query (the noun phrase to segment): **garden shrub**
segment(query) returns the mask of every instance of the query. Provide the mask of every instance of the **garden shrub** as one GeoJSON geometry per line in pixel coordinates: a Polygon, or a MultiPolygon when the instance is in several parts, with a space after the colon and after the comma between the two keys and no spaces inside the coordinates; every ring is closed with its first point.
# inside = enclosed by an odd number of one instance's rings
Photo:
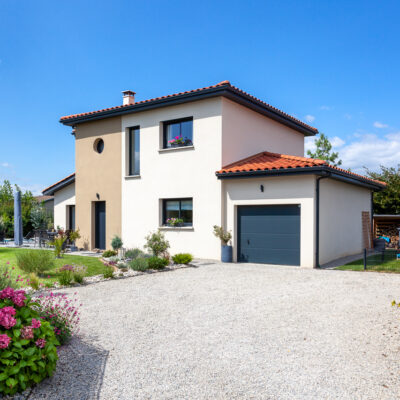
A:
{"type": "Polygon", "coordinates": [[[12,395],[40,382],[45,378],[52,375],[56,367],[58,357],[56,348],[59,344],[53,327],[46,320],[41,320],[36,308],[37,304],[32,302],[30,297],[22,290],[15,290],[11,288],[7,288],[0,291],[0,364],[0,394],[12,395]]]}
{"type": "Polygon", "coordinates": [[[141,249],[137,248],[133,248],[135,249],[128,249],[125,254],[125,257],[131,259],[135,259],[143,256],[144,254],[144,253],[141,249]]]}
{"type": "Polygon", "coordinates": [[[187,253],[180,253],[173,256],[172,259],[175,264],[187,264],[189,263],[193,260],[193,256],[191,254],[187,253]]]}
{"type": "Polygon", "coordinates": [[[34,290],[38,290],[40,286],[39,280],[38,276],[34,273],[30,273],[29,276],[29,284],[34,290]]]}
{"type": "Polygon", "coordinates": [[[105,279],[111,278],[115,277],[113,275],[114,270],[113,268],[109,266],[105,266],[103,273],[103,275],[105,279]]]}
{"type": "Polygon", "coordinates": [[[157,270],[165,268],[169,263],[169,262],[167,259],[158,257],[151,257],[149,258],[148,259],[148,268],[157,270]]]}
{"type": "Polygon", "coordinates": [[[50,241],[50,245],[54,246],[54,254],[56,258],[61,258],[64,252],[64,244],[66,240],[66,238],[63,232],[60,234],[51,242],[50,241]]]}
{"type": "Polygon", "coordinates": [[[82,284],[86,275],[87,271],[87,267],[83,265],[77,266],[79,265],[74,265],[73,268],[73,278],[76,283],[82,284]]]}
{"type": "Polygon", "coordinates": [[[59,273],[58,280],[60,285],[63,286],[70,286],[72,283],[74,279],[74,267],[71,265],[65,265],[59,268],[59,273]]]}
{"type": "Polygon", "coordinates": [[[102,255],[103,258],[107,258],[112,257],[117,255],[117,251],[111,250],[107,250],[103,252],[102,255]]]}
{"type": "Polygon", "coordinates": [[[157,257],[164,252],[167,251],[170,246],[169,242],[166,239],[164,233],[159,230],[158,231],[150,233],[150,234],[146,236],[147,243],[146,243],[144,247],[151,250],[153,256],[157,257]]]}
{"type": "Polygon", "coordinates": [[[129,267],[133,270],[138,271],[142,271],[142,272],[148,269],[148,258],[139,257],[134,259],[129,262],[129,267]]]}
{"type": "Polygon", "coordinates": [[[66,294],[60,293],[54,293],[52,292],[48,294],[38,296],[37,302],[39,303],[38,311],[42,319],[49,322],[53,328],[57,338],[61,344],[66,343],[72,336],[78,332],[79,326],[80,314],[78,300],[75,293],[74,297],[70,297],[66,294]]]}
{"type": "Polygon", "coordinates": [[[111,243],[111,245],[114,251],[116,251],[121,248],[122,248],[123,244],[122,239],[117,235],[115,235],[112,240],[111,243]]]}
{"type": "Polygon", "coordinates": [[[53,256],[51,252],[46,250],[23,250],[15,252],[18,267],[26,273],[28,274],[33,273],[39,275],[53,268],[54,268],[54,260],[53,256]]]}

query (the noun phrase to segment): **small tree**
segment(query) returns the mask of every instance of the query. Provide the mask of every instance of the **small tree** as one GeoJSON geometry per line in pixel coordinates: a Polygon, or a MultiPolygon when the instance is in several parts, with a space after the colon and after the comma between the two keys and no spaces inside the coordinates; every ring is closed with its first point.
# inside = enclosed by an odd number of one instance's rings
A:
{"type": "Polygon", "coordinates": [[[123,242],[121,238],[117,235],[115,235],[112,240],[111,243],[111,245],[114,251],[118,251],[123,246],[123,242]]]}
{"type": "Polygon", "coordinates": [[[167,251],[170,246],[169,242],[166,239],[164,234],[159,230],[155,231],[157,232],[153,232],[146,236],[146,240],[147,242],[144,246],[145,248],[150,249],[153,255],[157,257],[161,254],[167,251]]]}
{"type": "Polygon", "coordinates": [[[316,159],[325,160],[330,164],[334,166],[339,166],[342,164],[342,160],[338,159],[339,155],[338,152],[332,152],[332,145],[328,138],[325,134],[321,133],[320,137],[315,141],[316,149],[314,153],[310,150],[307,151],[307,155],[312,158],[316,159]]]}
{"type": "Polygon", "coordinates": [[[380,172],[373,172],[366,168],[365,168],[367,176],[375,180],[383,181],[387,184],[386,188],[382,191],[374,193],[373,202],[374,213],[381,214],[400,214],[400,164],[396,167],[387,167],[380,165],[380,172]]]}
{"type": "Polygon", "coordinates": [[[31,209],[30,216],[31,222],[34,229],[46,229],[48,224],[48,216],[46,211],[44,207],[40,205],[36,205],[31,209]]]}
{"type": "Polygon", "coordinates": [[[231,240],[232,236],[231,232],[225,230],[220,226],[214,225],[213,230],[214,228],[213,232],[216,237],[219,238],[224,245],[228,245],[229,241],[231,240]]]}

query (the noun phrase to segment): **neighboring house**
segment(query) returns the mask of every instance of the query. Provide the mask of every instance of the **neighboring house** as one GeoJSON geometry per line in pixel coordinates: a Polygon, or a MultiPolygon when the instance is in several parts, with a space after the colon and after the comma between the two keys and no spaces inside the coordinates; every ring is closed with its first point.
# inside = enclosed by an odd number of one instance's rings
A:
{"type": "Polygon", "coordinates": [[[66,229],[75,229],[75,174],[72,174],[43,190],[43,194],[53,196],[54,200],[54,227],[60,227],[66,229]]]}
{"type": "Polygon", "coordinates": [[[54,197],[51,195],[46,195],[48,196],[43,195],[41,196],[35,196],[36,201],[40,204],[44,204],[43,205],[47,213],[52,216],[54,215],[54,197]]]}
{"type": "Polygon", "coordinates": [[[213,225],[220,225],[233,232],[234,261],[297,265],[314,267],[343,256],[359,253],[370,243],[371,192],[383,189],[384,184],[341,169],[329,166],[323,161],[304,158],[304,137],[317,134],[318,130],[225,82],[212,86],[135,103],[134,92],[124,91],[123,105],[97,111],[61,117],[61,123],[73,128],[76,147],[76,175],[69,177],[42,192],[55,195],[55,221],[68,221],[68,206],[76,204],[76,224],[82,235],[79,245],[91,248],[108,248],[114,235],[121,235],[125,247],[143,246],[148,233],[159,228],[164,231],[171,245],[171,253],[189,252],[200,258],[220,259],[220,242],[212,235],[213,225]],[[167,218],[178,217],[184,219],[184,227],[167,226],[167,218]],[[57,205],[63,205],[58,216],[57,205]]]}

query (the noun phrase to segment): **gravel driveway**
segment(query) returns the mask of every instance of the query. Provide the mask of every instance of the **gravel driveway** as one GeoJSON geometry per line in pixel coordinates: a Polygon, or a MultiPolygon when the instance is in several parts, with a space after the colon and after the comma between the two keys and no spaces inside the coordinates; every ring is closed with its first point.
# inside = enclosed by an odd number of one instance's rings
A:
{"type": "Polygon", "coordinates": [[[203,263],[197,268],[190,268],[91,285],[77,289],[83,303],[81,335],[59,351],[60,359],[55,376],[45,381],[32,392],[29,399],[212,399],[398,399],[400,391],[400,340],[399,329],[400,311],[389,305],[394,298],[400,300],[400,275],[305,269],[247,264],[225,264],[203,263]]]}

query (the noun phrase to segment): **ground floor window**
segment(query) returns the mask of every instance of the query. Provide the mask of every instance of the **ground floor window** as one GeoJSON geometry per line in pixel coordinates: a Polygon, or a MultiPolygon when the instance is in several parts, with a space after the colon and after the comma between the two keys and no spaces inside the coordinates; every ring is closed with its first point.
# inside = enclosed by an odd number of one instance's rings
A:
{"type": "Polygon", "coordinates": [[[171,225],[171,219],[179,219],[183,221],[182,224],[185,226],[192,226],[193,222],[193,202],[192,198],[184,198],[180,199],[163,199],[163,217],[162,219],[163,225],[171,225]]]}

